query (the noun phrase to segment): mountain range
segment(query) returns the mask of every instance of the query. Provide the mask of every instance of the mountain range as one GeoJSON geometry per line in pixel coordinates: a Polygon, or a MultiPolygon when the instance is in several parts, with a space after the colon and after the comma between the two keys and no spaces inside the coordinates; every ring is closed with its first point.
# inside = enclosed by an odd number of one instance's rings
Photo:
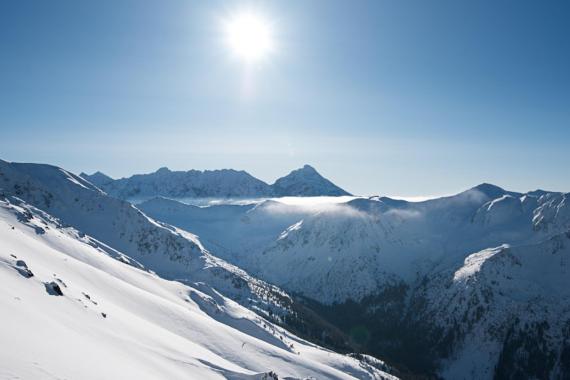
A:
{"type": "Polygon", "coordinates": [[[0,162],[0,274],[4,286],[0,300],[6,323],[0,324],[0,338],[12,348],[0,354],[0,376],[34,378],[46,373],[59,377],[90,378],[115,377],[152,378],[157,372],[174,379],[193,373],[202,378],[259,379],[289,378],[430,379],[570,379],[570,193],[541,190],[519,193],[486,182],[455,195],[414,203],[385,197],[333,197],[320,199],[299,197],[321,187],[332,188],[314,169],[306,166],[277,181],[264,200],[200,207],[182,202],[188,194],[217,194],[220,198],[244,196],[248,185],[231,194],[218,189],[236,180],[232,171],[198,172],[171,172],[164,168],[155,173],[123,179],[120,186],[101,173],[80,177],[55,166],[0,162]],[[69,353],[73,359],[86,356],[85,367],[68,366],[57,352],[69,353]],[[113,362],[117,372],[94,366],[97,355],[113,362]],[[181,183],[192,183],[205,191],[189,193],[181,183]],[[358,352],[344,356],[322,348],[320,344],[340,352],[358,352]],[[276,197],[278,187],[286,195],[297,194],[292,198],[276,197]],[[204,182],[187,182],[187,177],[202,178],[204,182]]]}
{"type": "Polygon", "coordinates": [[[50,216],[12,197],[1,197],[0,202],[0,264],[2,319],[0,335],[3,344],[0,354],[0,378],[13,379],[75,378],[80,379],[122,378],[151,379],[277,379],[279,375],[285,378],[395,379],[379,369],[384,363],[373,358],[345,356],[312,345],[237,304],[204,284],[185,285],[179,282],[169,281],[114,259],[73,228],[63,226],[50,216]]]}
{"type": "Polygon", "coordinates": [[[274,184],[270,185],[254,177],[247,172],[230,169],[207,171],[190,170],[186,171],[172,171],[164,167],[151,174],[141,174],[115,180],[100,172],[89,175],[81,173],[81,177],[89,181],[113,197],[129,200],[143,200],[159,196],[171,198],[252,198],[294,196],[338,196],[350,194],[323,177],[311,165],[305,165],[301,168],[293,171],[286,176],[278,179],[274,184]]]}
{"type": "Polygon", "coordinates": [[[294,204],[272,200],[256,204],[198,207],[163,198],[152,199],[137,206],[147,214],[197,234],[205,246],[216,250],[219,256],[294,295],[295,301],[304,303],[363,347],[367,351],[414,373],[449,379],[534,378],[568,378],[570,371],[570,248],[570,194],[540,190],[523,193],[508,191],[492,184],[482,184],[456,195],[422,202],[410,202],[383,197],[361,197],[338,203],[316,205],[294,204]]]}
{"type": "Polygon", "coordinates": [[[292,298],[278,287],[257,279],[207,251],[197,236],[148,217],[131,204],[107,195],[91,183],[63,169],[49,165],[0,162],[0,303],[2,310],[0,364],[0,378],[66,378],[99,379],[103,378],[172,379],[303,379],[307,378],[340,379],[396,379],[381,369],[390,368],[378,359],[364,355],[343,355],[327,350],[300,338],[277,325],[292,314],[292,298]]]}

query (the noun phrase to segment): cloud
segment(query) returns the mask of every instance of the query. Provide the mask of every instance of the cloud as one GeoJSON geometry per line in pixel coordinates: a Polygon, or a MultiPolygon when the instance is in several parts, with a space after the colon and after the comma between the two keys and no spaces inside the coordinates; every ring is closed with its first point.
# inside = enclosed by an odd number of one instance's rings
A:
{"type": "Polygon", "coordinates": [[[385,215],[398,217],[404,219],[416,219],[422,217],[423,215],[420,211],[413,209],[389,209],[385,214],[385,215]]]}

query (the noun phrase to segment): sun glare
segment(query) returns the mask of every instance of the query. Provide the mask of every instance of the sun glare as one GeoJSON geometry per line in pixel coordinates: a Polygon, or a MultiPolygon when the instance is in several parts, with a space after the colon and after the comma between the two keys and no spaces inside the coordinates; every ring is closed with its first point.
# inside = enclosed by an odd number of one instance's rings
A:
{"type": "Polygon", "coordinates": [[[234,54],[247,62],[259,61],[267,56],[273,48],[273,41],[270,24],[260,16],[251,12],[238,13],[226,22],[226,36],[228,44],[234,54]]]}

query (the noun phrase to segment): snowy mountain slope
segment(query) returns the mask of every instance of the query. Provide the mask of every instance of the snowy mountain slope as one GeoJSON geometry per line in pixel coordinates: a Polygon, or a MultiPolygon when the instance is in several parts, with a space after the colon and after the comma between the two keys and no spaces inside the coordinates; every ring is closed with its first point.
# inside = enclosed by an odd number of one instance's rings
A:
{"type": "Polygon", "coordinates": [[[277,180],[273,185],[269,185],[246,172],[228,169],[209,171],[171,171],[167,168],[162,168],[153,173],[134,175],[128,178],[113,180],[109,177],[99,172],[89,175],[81,173],[81,177],[94,184],[112,196],[118,198],[133,201],[144,201],[155,197],[180,198],[264,198],[276,196],[336,196],[349,194],[323,177],[311,166],[306,165],[302,168],[294,171],[288,175],[277,180]]]}
{"type": "Polygon", "coordinates": [[[476,188],[454,197],[415,204],[395,202],[386,199],[350,201],[348,205],[359,213],[316,214],[291,227],[271,246],[258,255],[260,264],[250,270],[290,291],[300,293],[329,306],[328,313],[337,315],[331,319],[349,332],[357,326],[366,326],[370,335],[369,346],[373,353],[408,365],[425,361],[425,366],[414,368],[422,372],[432,371],[445,378],[491,379],[495,376],[502,378],[563,378],[570,373],[568,350],[570,318],[568,259],[568,194],[555,193],[515,195],[495,192],[490,196],[476,188]],[[505,243],[530,247],[513,248],[510,255],[497,255],[494,249],[470,257],[471,252],[505,243]],[[345,312],[364,315],[346,326],[341,318],[348,319],[345,312]],[[465,286],[457,285],[470,273],[478,274],[465,286]],[[398,338],[407,331],[413,332],[412,338],[398,338]],[[407,349],[404,358],[398,344],[407,349]],[[535,341],[541,342],[539,348],[533,347],[535,341]],[[481,306],[484,299],[490,299],[487,305],[481,306]],[[495,276],[487,280],[484,274],[495,276]],[[508,271],[501,267],[510,264],[508,271]],[[411,351],[419,346],[417,353],[411,351]]]}
{"type": "Polygon", "coordinates": [[[517,244],[536,243],[570,228],[569,210],[566,194],[550,193],[539,197],[528,195],[517,198],[508,194],[492,194],[499,197],[494,199],[475,188],[454,197],[417,203],[401,202],[391,203],[389,199],[358,199],[307,216],[284,232],[272,244],[258,251],[256,265],[245,268],[287,289],[287,284],[302,284],[303,289],[291,289],[323,302],[343,301],[347,299],[357,300],[374,292],[385,281],[393,284],[394,276],[411,284],[427,273],[460,264],[467,253],[506,243],[517,244]],[[284,267],[301,269],[287,271],[277,270],[284,267]]]}
{"type": "Polygon", "coordinates": [[[173,200],[155,199],[138,205],[147,214],[184,229],[196,232],[207,247],[213,249],[225,259],[269,281],[322,302],[341,302],[347,299],[357,300],[381,290],[384,283],[393,284],[396,279],[412,283],[430,271],[461,264],[467,253],[506,243],[530,243],[539,241],[570,226],[566,195],[561,193],[529,194],[524,195],[506,191],[495,186],[484,184],[454,196],[421,202],[409,202],[384,198],[359,198],[338,204],[322,204],[311,206],[289,205],[276,201],[267,201],[256,205],[196,207],[182,204],[173,200]]]}
{"type": "Polygon", "coordinates": [[[511,247],[506,245],[481,251],[467,256],[463,266],[453,272],[442,273],[422,287],[423,297],[427,300],[426,313],[445,333],[454,338],[449,342],[454,348],[454,354],[444,362],[442,373],[446,378],[455,378],[469,374],[473,378],[509,377],[514,378],[560,378],[570,376],[570,358],[567,354],[570,349],[570,230],[536,244],[511,247]],[[480,363],[489,363],[485,367],[480,363]]]}
{"type": "Polygon", "coordinates": [[[547,363],[542,370],[554,375],[558,370],[567,375],[564,365],[544,359],[543,351],[505,351],[505,347],[519,341],[545,323],[553,326],[547,345],[554,347],[557,357],[563,358],[564,346],[552,343],[564,341],[567,329],[562,322],[569,316],[567,297],[561,287],[567,287],[566,278],[558,272],[564,263],[543,255],[551,250],[548,242],[562,239],[570,228],[569,194],[539,191],[524,194],[507,191],[496,186],[484,184],[453,196],[420,202],[409,202],[382,197],[352,199],[344,203],[299,207],[272,201],[227,212],[215,206],[201,208],[198,213],[186,213],[187,206],[169,200],[170,205],[178,210],[176,217],[159,200],[140,206],[150,215],[196,232],[207,244],[224,246],[223,257],[255,275],[303,297],[323,317],[363,344],[369,351],[409,368],[414,373],[430,373],[447,378],[492,378],[497,367],[519,374],[519,378],[544,377],[533,368],[524,367],[523,357],[547,363]],[[485,282],[477,279],[470,285],[461,287],[453,282],[454,273],[462,273],[474,263],[488,262],[470,254],[503,245],[535,247],[536,257],[525,264],[525,271],[505,275],[519,279],[507,288],[496,287],[477,291],[503,300],[478,311],[470,292],[485,282]],[[530,320],[519,315],[546,309],[551,310],[552,318],[530,320]],[[508,324],[515,317],[529,322],[529,326],[508,324]],[[555,276],[560,286],[546,285],[543,280],[555,276]],[[497,333],[497,320],[510,327],[497,333]],[[539,278],[536,288],[527,286],[533,278],[539,278]],[[456,306],[468,314],[454,314],[456,306]],[[216,222],[208,222],[210,215],[216,215],[216,222]],[[526,368],[526,377],[516,371],[526,368]],[[479,315],[478,319],[469,318],[472,312],[479,315]],[[519,305],[509,310],[509,302],[519,305]],[[458,341],[475,343],[462,346],[458,341]],[[491,356],[480,356],[487,351],[491,356]]]}
{"type": "Polygon", "coordinates": [[[300,219],[310,214],[310,211],[303,207],[287,205],[271,200],[267,200],[258,204],[240,205],[222,205],[211,207],[201,207],[184,204],[180,202],[163,198],[155,198],[137,205],[139,209],[158,220],[164,221],[188,231],[197,231],[201,242],[209,249],[216,252],[218,256],[238,265],[251,258],[250,253],[255,253],[259,247],[263,247],[273,242],[283,230],[300,219]]]}
{"type": "Polygon", "coordinates": [[[14,195],[60,219],[64,223],[92,236],[98,240],[130,257],[165,278],[193,282],[205,282],[233,299],[260,312],[285,312],[290,302],[289,297],[277,288],[251,277],[242,270],[217,258],[204,249],[195,235],[152,220],[129,203],[110,197],[88,182],[62,169],[53,166],[34,164],[17,164],[0,161],[0,188],[4,194],[14,195]]]}
{"type": "Polygon", "coordinates": [[[349,193],[335,185],[331,182],[322,176],[310,165],[305,165],[301,168],[293,171],[286,176],[278,179],[272,186],[273,192],[276,196],[339,196],[350,195],[349,193]]]}
{"type": "Polygon", "coordinates": [[[546,193],[539,196],[537,202],[537,208],[533,210],[533,226],[535,230],[540,230],[546,233],[554,233],[563,231],[566,226],[570,225],[570,193],[563,194],[559,193],[546,193]]]}
{"type": "Polygon", "coordinates": [[[0,377],[26,379],[53,378],[94,379],[110,378],[133,379],[271,379],[274,373],[283,379],[295,378],[338,379],[390,379],[395,378],[376,369],[365,361],[327,351],[300,339],[224,297],[202,282],[194,287],[166,280],[115,259],[95,240],[72,228],[62,226],[57,219],[11,196],[1,196],[0,201],[0,307],[2,314],[0,326],[0,377]]]}

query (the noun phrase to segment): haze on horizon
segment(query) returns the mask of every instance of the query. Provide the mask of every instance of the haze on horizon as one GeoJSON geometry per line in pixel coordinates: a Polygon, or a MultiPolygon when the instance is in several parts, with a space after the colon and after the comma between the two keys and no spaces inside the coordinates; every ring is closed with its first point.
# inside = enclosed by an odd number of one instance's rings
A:
{"type": "Polygon", "coordinates": [[[450,194],[487,181],[517,192],[543,188],[556,191],[570,191],[569,163],[570,123],[570,3],[562,0],[545,1],[459,2],[450,0],[397,2],[381,1],[276,1],[142,2],[133,0],[86,2],[7,1],[0,5],[0,160],[52,163],[78,173],[101,171],[116,178],[154,171],[163,165],[175,170],[232,168],[245,171],[269,183],[306,163],[339,186],[355,194],[382,194],[408,196],[450,194]],[[244,12],[257,16],[254,32],[242,28],[244,12]],[[241,38],[262,33],[262,51],[241,38]]]}

